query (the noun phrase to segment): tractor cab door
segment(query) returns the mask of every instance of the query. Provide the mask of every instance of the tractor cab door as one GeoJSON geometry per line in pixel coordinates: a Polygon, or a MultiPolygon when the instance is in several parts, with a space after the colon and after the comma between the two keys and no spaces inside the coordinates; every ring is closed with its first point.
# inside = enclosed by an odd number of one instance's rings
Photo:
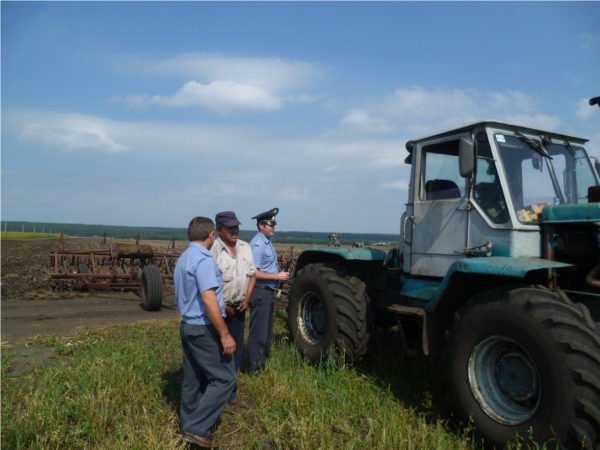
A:
{"type": "Polygon", "coordinates": [[[414,275],[443,277],[452,263],[465,257],[465,250],[467,246],[467,197],[468,181],[459,174],[459,146],[461,137],[470,137],[469,133],[464,132],[453,136],[417,143],[412,194],[413,205],[410,223],[410,273],[414,275]]]}

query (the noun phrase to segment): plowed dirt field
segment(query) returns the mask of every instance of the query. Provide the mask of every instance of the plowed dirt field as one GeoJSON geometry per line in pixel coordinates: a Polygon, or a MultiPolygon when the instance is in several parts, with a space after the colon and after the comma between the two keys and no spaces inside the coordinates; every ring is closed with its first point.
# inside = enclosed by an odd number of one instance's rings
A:
{"type": "MultiPolygon", "coordinates": [[[[140,320],[157,320],[169,318],[179,317],[174,295],[164,292],[163,306],[160,311],[148,312],[142,309],[140,299],[136,292],[112,290],[87,291],[81,284],[74,281],[69,283],[62,280],[52,280],[49,275],[50,251],[58,247],[58,240],[54,239],[32,240],[10,240],[1,242],[1,322],[2,350],[16,350],[23,351],[32,337],[49,334],[65,335],[76,331],[76,327],[81,327],[136,322],[140,320]]],[[[101,239],[81,239],[65,239],[65,249],[86,248],[101,248],[101,239]]],[[[151,245],[155,251],[168,251],[169,241],[142,241],[139,243],[151,245]]],[[[276,245],[278,253],[290,254],[290,245],[276,245]]],[[[176,242],[176,251],[180,253],[187,249],[188,242],[176,242]]],[[[299,246],[295,246],[294,255],[299,254],[299,246]]]]}

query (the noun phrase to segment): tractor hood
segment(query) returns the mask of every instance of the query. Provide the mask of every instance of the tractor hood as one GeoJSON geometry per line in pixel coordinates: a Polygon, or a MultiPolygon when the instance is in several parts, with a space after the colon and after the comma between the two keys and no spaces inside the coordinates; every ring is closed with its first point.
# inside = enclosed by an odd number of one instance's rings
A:
{"type": "Polygon", "coordinates": [[[584,203],[580,204],[570,204],[550,205],[544,206],[540,223],[565,223],[588,222],[600,222],[600,203],[584,203]]]}

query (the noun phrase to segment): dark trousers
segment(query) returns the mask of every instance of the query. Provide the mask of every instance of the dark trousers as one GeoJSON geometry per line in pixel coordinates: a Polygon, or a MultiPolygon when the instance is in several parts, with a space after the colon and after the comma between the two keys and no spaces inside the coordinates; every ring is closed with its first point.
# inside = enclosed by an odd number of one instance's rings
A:
{"type": "MultiPolygon", "coordinates": [[[[237,311],[238,303],[233,307],[235,312],[234,315],[225,320],[228,330],[235,342],[236,348],[234,355],[235,371],[237,376],[241,363],[243,352],[244,341],[245,315],[245,311],[241,312],[237,311]]],[[[230,397],[232,399],[237,397],[237,382],[230,397]]]]}
{"type": "Polygon", "coordinates": [[[250,325],[248,345],[248,364],[251,372],[255,372],[263,368],[269,355],[274,323],[274,292],[266,289],[255,288],[252,295],[250,303],[250,325]]]}
{"type": "Polygon", "coordinates": [[[234,362],[232,356],[224,356],[220,338],[213,325],[194,325],[181,323],[180,327],[183,355],[183,371],[182,394],[180,411],[182,431],[190,432],[199,436],[210,436],[212,427],[216,423],[228,400],[234,387],[236,378],[234,362]]]}

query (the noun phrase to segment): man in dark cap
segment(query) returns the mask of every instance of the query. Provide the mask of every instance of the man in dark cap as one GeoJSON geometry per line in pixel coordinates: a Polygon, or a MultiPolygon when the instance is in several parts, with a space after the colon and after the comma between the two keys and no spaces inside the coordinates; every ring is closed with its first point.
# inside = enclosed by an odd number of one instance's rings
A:
{"type": "MultiPolygon", "coordinates": [[[[234,356],[236,375],[239,370],[242,358],[243,352],[245,317],[250,301],[256,280],[256,270],[250,245],[242,240],[238,240],[240,223],[233,211],[225,211],[217,214],[215,219],[216,227],[219,237],[212,246],[211,252],[222,273],[224,284],[223,292],[225,305],[227,327],[236,344],[234,356]]],[[[239,401],[237,397],[237,383],[229,399],[229,405],[236,405],[239,401]]]]}
{"type": "Polygon", "coordinates": [[[279,271],[276,252],[271,241],[275,231],[277,213],[279,212],[278,208],[274,208],[251,218],[257,220],[258,232],[250,243],[252,250],[255,265],[257,269],[255,288],[251,298],[250,328],[248,344],[248,360],[250,371],[255,372],[263,367],[269,355],[271,341],[273,333],[274,317],[274,293],[279,281],[289,280],[289,272],[279,271]]]}
{"type": "Polygon", "coordinates": [[[223,297],[223,281],[221,273],[210,251],[215,239],[214,225],[211,219],[204,217],[195,217],[190,223],[188,228],[189,246],[179,258],[174,271],[175,294],[182,319],[180,327],[183,355],[183,376],[180,411],[182,435],[183,441],[207,448],[219,448],[220,442],[211,436],[211,429],[217,421],[227,402],[234,388],[236,379],[233,355],[236,345],[223,319],[226,315],[223,297]]]}

